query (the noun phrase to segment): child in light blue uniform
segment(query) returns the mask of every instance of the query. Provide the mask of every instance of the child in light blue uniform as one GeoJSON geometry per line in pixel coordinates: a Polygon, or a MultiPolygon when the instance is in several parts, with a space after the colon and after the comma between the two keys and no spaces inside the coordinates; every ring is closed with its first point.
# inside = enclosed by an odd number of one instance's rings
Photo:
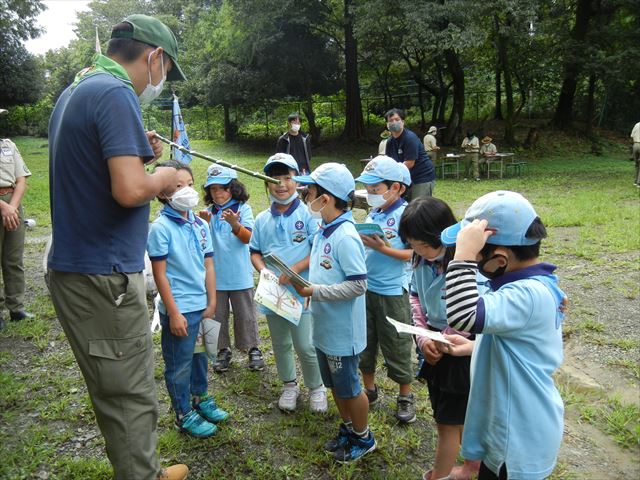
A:
{"type": "Polygon", "coordinates": [[[248,369],[257,371],[264,369],[264,361],[262,353],[258,347],[259,341],[256,310],[253,298],[253,272],[251,264],[248,244],[250,240],[254,224],[252,209],[247,203],[249,196],[244,185],[237,180],[237,173],[234,169],[212,164],[208,169],[208,176],[203,188],[208,209],[200,212],[200,216],[209,222],[215,251],[214,262],[217,279],[217,301],[216,318],[221,324],[218,345],[217,362],[212,366],[218,374],[228,370],[232,355],[230,348],[229,319],[231,304],[233,311],[235,346],[239,350],[248,352],[248,369]]]}
{"type": "MultiPolygon", "coordinates": [[[[546,230],[530,203],[517,192],[497,191],[485,195],[474,202],[461,222],[442,232],[442,243],[457,246],[454,258],[448,265],[446,277],[446,296],[448,323],[453,329],[481,334],[473,351],[471,387],[462,442],[463,457],[482,460],[478,479],[507,479],[538,480],[552,475],[563,434],[563,402],[551,376],[560,365],[563,357],[561,323],[563,319],[562,307],[565,296],[558,286],[554,265],[542,263],[538,259],[541,240],[546,236],[546,230]],[[476,278],[477,271],[490,278],[491,291],[478,298],[476,278]]],[[[454,338],[458,345],[448,350],[457,354],[469,352],[464,339],[454,338]]]]}
{"type": "Polygon", "coordinates": [[[324,163],[309,175],[294,177],[295,181],[308,186],[306,201],[311,215],[322,220],[320,230],[314,239],[309,268],[310,287],[294,286],[300,295],[311,298],[311,308],[313,324],[312,339],[317,352],[321,375],[325,386],[330,388],[343,422],[340,426],[337,437],[327,442],[324,447],[339,462],[354,461],[375,449],[376,443],[368,424],[368,402],[366,394],[362,390],[358,373],[358,354],[366,347],[366,322],[365,297],[367,272],[363,244],[355,228],[348,204],[352,202],[355,183],[349,170],[343,165],[335,163],[324,163]]]}
{"type": "MultiPolygon", "coordinates": [[[[306,206],[298,199],[297,184],[292,178],[298,173],[298,164],[292,155],[278,153],[269,158],[264,168],[264,173],[281,181],[280,185],[265,181],[269,197],[272,203],[269,209],[258,214],[250,243],[251,260],[257,271],[266,269],[262,255],[275,254],[304,278],[308,278],[309,257],[314,236],[318,230],[318,221],[311,218],[306,206]]],[[[297,382],[294,349],[299,358],[305,384],[310,390],[309,402],[311,412],[326,412],[327,406],[326,389],[322,382],[315,350],[311,342],[311,318],[309,310],[305,308],[297,325],[261,306],[261,311],[265,313],[271,337],[278,375],[284,386],[277,406],[284,411],[295,411],[300,390],[297,382]]],[[[304,299],[299,297],[300,302],[305,305],[304,299]]]]}
{"type": "Polygon", "coordinates": [[[194,353],[195,344],[202,318],[212,318],[216,309],[215,279],[211,238],[206,222],[195,216],[191,210],[198,204],[198,193],[192,188],[193,176],[189,167],[173,159],[158,166],[177,168],[179,181],[177,189],[170,199],[158,198],[165,205],[156,220],[152,223],[148,237],[147,248],[160,298],[159,308],[162,336],[161,340],[167,388],[176,416],[176,429],[198,438],[207,438],[216,433],[216,423],[228,418],[228,414],[216,406],[215,400],[207,392],[207,358],[205,353],[194,353]]]}
{"type": "Polygon", "coordinates": [[[375,382],[375,373],[378,348],[382,351],[387,367],[388,377],[400,385],[395,416],[402,423],[411,423],[416,421],[414,396],[411,392],[411,383],[414,377],[411,360],[414,340],[411,335],[397,332],[387,320],[387,316],[405,324],[411,324],[406,271],[412,252],[398,234],[400,219],[407,205],[403,197],[406,189],[401,164],[388,157],[380,155],[371,160],[356,181],[365,184],[368,204],[373,207],[365,221],[379,225],[384,233],[386,242],[378,236],[360,235],[366,248],[366,259],[368,278],[368,288],[366,294],[367,328],[367,346],[361,354],[359,364],[370,406],[379,402],[379,392],[375,382]]]}

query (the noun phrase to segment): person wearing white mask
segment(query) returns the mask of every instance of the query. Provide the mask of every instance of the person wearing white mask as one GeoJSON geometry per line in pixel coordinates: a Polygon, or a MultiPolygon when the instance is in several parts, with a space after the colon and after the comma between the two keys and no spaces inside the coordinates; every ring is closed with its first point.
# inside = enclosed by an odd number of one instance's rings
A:
{"type": "Polygon", "coordinates": [[[284,153],[292,155],[295,159],[298,165],[298,169],[301,174],[308,174],[311,170],[310,164],[311,158],[311,136],[301,130],[301,116],[297,113],[291,113],[287,119],[287,131],[278,140],[276,146],[276,153],[284,153]]]}
{"type": "Polygon", "coordinates": [[[409,306],[407,268],[413,252],[406,242],[401,239],[398,233],[401,217],[407,205],[404,196],[408,187],[405,166],[386,156],[377,156],[368,163],[356,181],[364,184],[367,191],[367,201],[372,208],[365,221],[379,225],[384,233],[384,240],[378,236],[360,235],[366,250],[367,277],[368,281],[366,296],[367,330],[367,346],[360,354],[359,367],[362,373],[365,390],[370,406],[380,402],[380,392],[375,383],[377,353],[380,348],[387,364],[387,376],[399,385],[395,417],[402,423],[412,423],[416,421],[415,400],[411,390],[411,384],[414,378],[412,363],[413,340],[410,335],[399,334],[387,320],[387,316],[405,324],[411,325],[409,306]]]}
{"type": "Polygon", "coordinates": [[[183,464],[161,469],[156,451],[158,406],[154,377],[153,346],[149,326],[143,274],[149,215],[149,202],[158,195],[171,196],[178,185],[175,168],[157,168],[153,174],[146,173],[144,164],[161,157],[162,144],[143,128],[140,102],[149,102],[159,95],[165,82],[186,79],[177,62],[178,46],[175,36],[165,24],[150,16],[134,14],[113,27],[106,55],[96,54],[91,66],[79,72],[72,84],[60,95],[49,122],[51,212],[53,237],[48,265],[52,300],[58,317],[84,377],[98,424],[105,440],[107,454],[117,479],[182,480],[189,470],[183,464]]]}

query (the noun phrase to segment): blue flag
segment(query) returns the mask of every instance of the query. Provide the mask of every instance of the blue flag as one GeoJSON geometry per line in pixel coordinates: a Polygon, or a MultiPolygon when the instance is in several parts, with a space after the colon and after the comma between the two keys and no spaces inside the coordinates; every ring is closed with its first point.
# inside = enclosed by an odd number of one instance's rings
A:
{"type": "MultiPolygon", "coordinates": [[[[178,101],[178,98],[175,94],[173,97],[172,122],[173,142],[185,148],[190,150],[190,145],[183,119],[181,113],[178,101]]],[[[172,147],[173,151],[173,158],[181,162],[186,164],[190,163],[192,159],[191,155],[185,153],[174,147],[172,147]]]]}

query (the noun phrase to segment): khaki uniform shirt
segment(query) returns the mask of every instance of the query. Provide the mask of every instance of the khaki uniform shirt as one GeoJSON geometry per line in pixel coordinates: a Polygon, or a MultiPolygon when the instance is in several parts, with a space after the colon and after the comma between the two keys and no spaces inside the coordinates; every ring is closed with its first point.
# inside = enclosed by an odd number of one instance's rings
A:
{"type": "Polygon", "coordinates": [[[478,138],[475,136],[470,139],[467,137],[464,138],[462,143],[461,146],[465,151],[465,152],[472,153],[477,153],[479,150],[479,142],[478,138]]]}
{"type": "Polygon", "coordinates": [[[31,173],[25,164],[15,144],[10,139],[1,139],[0,150],[0,188],[15,187],[17,178],[30,176],[31,173]]]}
{"type": "Polygon", "coordinates": [[[493,143],[489,143],[487,144],[483,144],[480,149],[480,154],[483,155],[494,155],[498,152],[496,147],[493,143]]]}
{"type": "Polygon", "coordinates": [[[630,136],[633,140],[634,143],[640,143],[640,122],[638,122],[634,127],[632,131],[630,136]]]}
{"type": "Polygon", "coordinates": [[[434,151],[436,146],[437,146],[436,139],[432,134],[428,134],[424,137],[423,141],[425,149],[428,152],[434,151]]]}

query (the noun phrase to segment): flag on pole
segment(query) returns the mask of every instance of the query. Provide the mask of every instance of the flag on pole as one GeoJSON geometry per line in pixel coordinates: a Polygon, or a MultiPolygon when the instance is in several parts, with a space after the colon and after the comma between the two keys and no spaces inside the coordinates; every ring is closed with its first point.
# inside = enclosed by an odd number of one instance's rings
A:
{"type": "Polygon", "coordinates": [[[98,30],[97,24],[95,27],[95,52],[101,54],[101,47],[99,39],[98,30]]]}
{"type": "MultiPolygon", "coordinates": [[[[183,119],[181,113],[178,101],[178,97],[174,93],[173,97],[172,122],[173,142],[185,148],[191,150],[190,145],[183,119]]],[[[191,155],[183,152],[172,146],[172,158],[186,164],[190,163],[192,159],[191,155]]]]}

